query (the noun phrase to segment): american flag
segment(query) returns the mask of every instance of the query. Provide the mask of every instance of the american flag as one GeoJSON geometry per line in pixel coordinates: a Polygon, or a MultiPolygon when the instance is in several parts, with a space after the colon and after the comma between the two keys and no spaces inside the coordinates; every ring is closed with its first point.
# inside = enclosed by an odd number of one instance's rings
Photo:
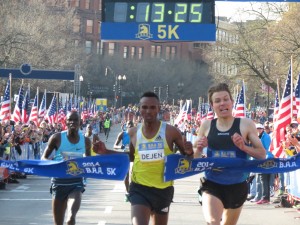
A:
{"type": "Polygon", "coordinates": [[[57,104],[56,95],[54,94],[51,102],[47,112],[46,119],[48,119],[49,123],[50,124],[54,125],[56,121],[57,113],[57,104]]]}
{"type": "Polygon", "coordinates": [[[291,90],[292,92],[291,77],[291,66],[290,66],[282,98],[279,107],[278,115],[276,120],[274,124],[274,128],[272,142],[270,147],[270,151],[272,152],[275,157],[283,158],[285,154],[284,153],[283,148],[281,142],[285,140],[285,130],[286,126],[290,124],[292,119],[291,112],[291,99],[292,95],[291,90]]]}
{"type": "Polygon", "coordinates": [[[94,100],[90,100],[91,107],[90,105],[89,110],[89,116],[92,117],[96,115],[96,105],[94,100]]]}
{"type": "Polygon", "coordinates": [[[10,78],[7,83],[3,98],[3,100],[1,106],[0,115],[0,119],[5,122],[10,120],[10,111],[11,107],[10,96],[10,78]]]}
{"type": "Polygon", "coordinates": [[[71,112],[72,110],[72,98],[69,98],[69,99],[67,103],[67,114],[71,112]]]}
{"type": "Polygon", "coordinates": [[[298,78],[295,89],[294,93],[293,104],[293,117],[296,117],[300,107],[300,74],[299,72],[298,78]]]}
{"type": "Polygon", "coordinates": [[[38,96],[37,93],[34,99],[33,105],[32,105],[30,114],[29,121],[30,121],[34,122],[37,127],[38,125],[38,96]]]}
{"type": "Polygon", "coordinates": [[[186,100],[186,101],[180,110],[178,115],[176,119],[175,120],[175,124],[179,125],[183,123],[183,122],[185,122],[183,121],[188,119],[188,113],[192,112],[191,111],[191,106],[190,108],[191,100],[186,100]]]}
{"type": "Polygon", "coordinates": [[[46,91],[45,89],[44,95],[43,95],[41,103],[39,108],[38,115],[39,118],[44,118],[46,115],[46,91]]]}
{"type": "Polygon", "coordinates": [[[245,97],[244,81],[240,92],[238,95],[238,98],[236,103],[234,113],[234,117],[241,118],[242,118],[246,117],[245,108],[246,108],[245,105],[245,100],[244,95],[245,97]]]}
{"type": "Polygon", "coordinates": [[[81,117],[82,120],[85,121],[89,118],[88,107],[88,103],[86,102],[84,102],[82,106],[81,117]]]}
{"type": "Polygon", "coordinates": [[[214,118],[214,113],[212,108],[210,104],[207,112],[207,114],[206,119],[209,120],[213,120],[214,118]]]}
{"type": "Polygon", "coordinates": [[[15,106],[14,111],[12,115],[12,120],[16,122],[20,122],[21,121],[22,123],[22,105],[24,97],[24,93],[23,84],[22,84],[19,90],[19,92],[17,100],[15,106]]]}
{"type": "Polygon", "coordinates": [[[65,123],[66,115],[65,106],[64,108],[62,101],[62,97],[59,102],[59,111],[57,117],[57,123],[61,124],[63,129],[64,129],[66,124],[65,123]]]}
{"type": "Polygon", "coordinates": [[[28,122],[29,116],[29,105],[30,101],[28,91],[26,91],[22,106],[22,122],[25,124],[29,123],[28,122]]]}
{"type": "Polygon", "coordinates": [[[202,106],[201,99],[200,97],[199,100],[197,112],[196,117],[196,121],[200,122],[201,121],[202,111],[201,112],[202,109],[201,104],[202,106]]]}
{"type": "Polygon", "coordinates": [[[182,121],[184,117],[184,113],[186,106],[187,102],[186,104],[186,101],[180,110],[174,122],[176,124],[180,124],[182,121]]]}
{"type": "Polygon", "coordinates": [[[236,98],[233,108],[233,115],[235,115],[235,112],[237,105],[240,95],[240,93],[238,93],[236,97],[236,98]]]}
{"type": "Polygon", "coordinates": [[[201,104],[201,121],[207,118],[207,111],[205,103],[201,104]]]}
{"type": "Polygon", "coordinates": [[[191,121],[192,113],[192,100],[186,100],[187,104],[186,109],[184,113],[185,113],[184,117],[184,121],[185,120],[191,121]]]}

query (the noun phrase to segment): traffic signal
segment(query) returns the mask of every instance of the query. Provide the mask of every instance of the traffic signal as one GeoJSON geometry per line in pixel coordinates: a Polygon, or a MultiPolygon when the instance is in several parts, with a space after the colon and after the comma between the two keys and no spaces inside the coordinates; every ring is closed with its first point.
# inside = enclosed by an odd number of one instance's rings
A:
{"type": "Polygon", "coordinates": [[[169,85],[166,85],[166,95],[168,98],[169,94],[169,85]]]}
{"type": "Polygon", "coordinates": [[[113,85],[113,90],[115,93],[116,89],[116,85],[113,85]]]}
{"type": "Polygon", "coordinates": [[[121,87],[120,85],[118,89],[119,93],[121,93],[121,87]]]}
{"type": "Polygon", "coordinates": [[[154,87],[154,93],[157,94],[158,92],[158,88],[156,87],[154,87]]]}

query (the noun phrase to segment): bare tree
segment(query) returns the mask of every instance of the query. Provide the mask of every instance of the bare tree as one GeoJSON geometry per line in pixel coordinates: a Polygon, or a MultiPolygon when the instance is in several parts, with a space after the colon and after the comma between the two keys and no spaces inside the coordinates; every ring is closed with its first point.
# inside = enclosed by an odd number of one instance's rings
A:
{"type": "MultiPolygon", "coordinates": [[[[79,38],[74,35],[73,28],[73,22],[76,15],[73,9],[67,8],[60,5],[54,6],[50,8],[43,0],[32,1],[24,0],[2,0],[0,3],[0,21],[1,25],[0,29],[1,33],[0,38],[0,67],[19,68],[22,63],[30,63],[36,69],[51,69],[55,70],[74,69],[74,64],[79,62],[81,49],[74,45],[74,40],[79,38]]],[[[42,89],[51,87],[54,91],[54,85],[57,89],[57,83],[41,81],[30,81],[33,86],[40,85],[42,89]]]]}
{"type": "MultiPolygon", "coordinates": [[[[276,84],[277,79],[284,80],[288,70],[290,55],[298,55],[299,25],[299,18],[297,15],[297,10],[287,11],[287,4],[264,3],[259,7],[253,7],[249,10],[243,12],[248,13],[256,18],[254,20],[235,22],[236,29],[232,31],[238,37],[237,41],[229,42],[218,42],[216,45],[227,52],[226,56],[219,54],[210,54],[210,61],[216,61],[223,62],[228,65],[233,65],[238,68],[238,72],[236,76],[226,78],[232,80],[241,79],[245,79],[256,85],[255,90],[259,85],[264,84],[271,87],[275,90],[277,85],[276,84]]],[[[297,63],[294,68],[298,67],[297,63]]],[[[295,6],[297,9],[299,6],[295,6]]]]}

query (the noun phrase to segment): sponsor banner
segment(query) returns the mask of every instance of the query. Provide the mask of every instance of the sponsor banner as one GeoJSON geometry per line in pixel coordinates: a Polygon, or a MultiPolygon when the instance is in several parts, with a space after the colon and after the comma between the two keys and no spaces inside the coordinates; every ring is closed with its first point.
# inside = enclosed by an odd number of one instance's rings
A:
{"type": "Polygon", "coordinates": [[[167,181],[179,179],[197,174],[203,172],[207,170],[229,171],[245,172],[264,173],[279,173],[288,172],[300,169],[300,154],[287,159],[283,158],[278,158],[262,160],[247,160],[235,158],[204,158],[190,159],[184,156],[178,154],[174,154],[165,157],[165,167],[164,180],[167,181]]]}
{"type": "Polygon", "coordinates": [[[0,160],[0,167],[4,167],[10,170],[14,171],[23,172],[23,173],[41,176],[63,178],[82,177],[99,179],[116,180],[124,180],[128,171],[129,167],[129,158],[127,154],[112,154],[110,155],[103,155],[86,157],[73,159],[65,161],[37,160],[30,160],[10,161],[0,160]]]}

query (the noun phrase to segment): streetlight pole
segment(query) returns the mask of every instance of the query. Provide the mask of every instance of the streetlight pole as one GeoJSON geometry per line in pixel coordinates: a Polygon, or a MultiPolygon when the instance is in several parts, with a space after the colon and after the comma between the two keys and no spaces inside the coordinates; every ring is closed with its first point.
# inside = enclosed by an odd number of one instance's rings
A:
{"type": "Polygon", "coordinates": [[[78,92],[80,98],[81,96],[81,82],[83,81],[83,77],[81,74],[79,77],[79,83],[78,92]]]}
{"type": "Polygon", "coordinates": [[[124,80],[125,82],[126,78],[127,80],[126,75],[119,75],[118,77],[119,83],[119,87],[120,101],[120,106],[121,108],[123,104],[122,101],[122,94],[123,96],[122,89],[121,80],[124,80]]]}
{"type": "Polygon", "coordinates": [[[78,87],[79,89],[78,85],[79,81],[80,77],[79,79],[80,73],[80,66],[81,65],[77,64],[75,66],[75,70],[74,85],[74,98],[75,100],[78,96],[78,87]]]}
{"type": "Polygon", "coordinates": [[[182,95],[184,84],[183,82],[179,82],[177,85],[179,94],[180,101],[182,99],[182,95]]]}
{"type": "Polygon", "coordinates": [[[115,81],[115,84],[113,85],[114,89],[113,87],[114,91],[114,108],[116,108],[117,102],[117,90],[118,82],[118,78],[116,74],[112,69],[111,67],[107,66],[106,65],[105,72],[105,76],[107,76],[109,71],[110,72],[111,72],[114,77],[115,81]]]}
{"type": "Polygon", "coordinates": [[[159,101],[161,98],[161,91],[162,87],[160,85],[158,88],[158,93],[159,101]]]}

